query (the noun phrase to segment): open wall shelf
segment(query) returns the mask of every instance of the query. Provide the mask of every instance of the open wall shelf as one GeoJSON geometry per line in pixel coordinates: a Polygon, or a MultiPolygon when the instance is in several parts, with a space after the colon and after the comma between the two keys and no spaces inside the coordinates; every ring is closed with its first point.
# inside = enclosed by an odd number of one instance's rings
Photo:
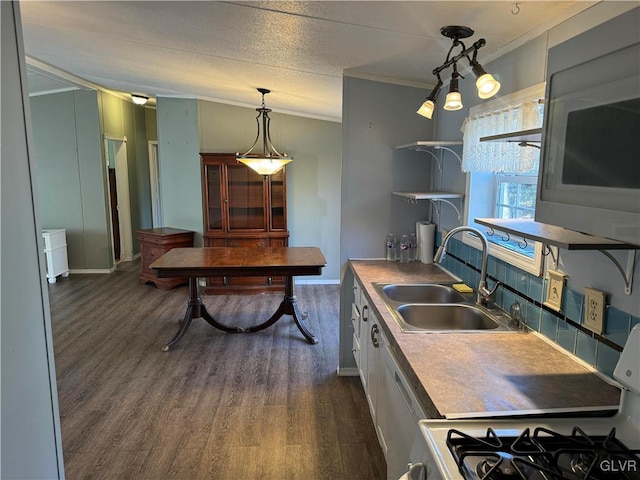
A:
{"type": "MultiPolygon", "coordinates": [[[[410,203],[415,204],[421,200],[427,200],[432,202],[439,216],[439,202],[445,203],[449,205],[456,211],[458,222],[461,222],[461,214],[459,208],[447,199],[463,199],[465,194],[450,192],[434,192],[426,191],[424,192],[392,192],[392,195],[402,198],[410,203]]],[[[463,145],[463,141],[418,141],[394,147],[397,150],[407,149],[421,152],[425,152],[432,156],[437,163],[439,172],[442,172],[442,166],[441,159],[435,153],[435,151],[442,150],[449,152],[462,164],[462,161],[459,155],[453,150],[450,147],[463,145]]]]}
{"type": "MultiPolygon", "coordinates": [[[[623,242],[602,237],[594,236],[539,222],[529,219],[475,218],[475,222],[481,225],[510,234],[518,235],[524,238],[540,242],[547,247],[552,246],[566,250],[581,251],[599,251],[612,261],[623,277],[625,285],[625,294],[630,295],[632,290],[633,276],[636,252],[640,246],[630,244],[623,242]],[[619,261],[608,252],[610,250],[628,250],[626,266],[622,266],[619,261]]],[[[558,257],[553,257],[555,267],[557,267],[558,257]]]]}

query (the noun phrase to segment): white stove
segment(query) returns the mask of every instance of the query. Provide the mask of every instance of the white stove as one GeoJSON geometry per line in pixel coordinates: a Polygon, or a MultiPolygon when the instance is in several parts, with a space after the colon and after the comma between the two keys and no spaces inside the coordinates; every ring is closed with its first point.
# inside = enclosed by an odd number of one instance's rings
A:
{"type": "Polygon", "coordinates": [[[626,480],[640,480],[640,325],[636,325],[630,335],[614,372],[614,378],[619,381],[623,388],[619,410],[615,415],[607,417],[583,417],[557,418],[531,417],[467,420],[422,420],[412,449],[410,470],[402,479],[419,480],[485,479],[490,480],[517,479],[626,480]]]}

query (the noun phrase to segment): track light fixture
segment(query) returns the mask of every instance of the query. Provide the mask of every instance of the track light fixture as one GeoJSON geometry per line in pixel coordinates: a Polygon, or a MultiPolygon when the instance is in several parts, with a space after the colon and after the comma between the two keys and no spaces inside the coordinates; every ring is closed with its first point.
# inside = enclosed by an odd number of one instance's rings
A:
{"type": "Polygon", "coordinates": [[[243,154],[239,153],[236,154],[236,159],[251,168],[258,173],[265,176],[275,173],[284,167],[284,165],[292,161],[294,159],[285,153],[279,153],[272,144],[270,136],[270,119],[269,114],[272,110],[266,107],[264,97],[270,90],[263,88],[256,89],[262,94],[262,106],[255,109],[258,113],[256,120],[258,128],[256,139],[250,149],[243,154]],[[260,120],[262,117],[262,144],[263,150],[259,153],[252,153],[254,149],[258,144],[261,135],[260,120]]]}
{"type": "Polygon", "coordinates": [[[462,100],[458,85],[459,78],[464,78],[458,71],[458,61],[466,57],[476,78],[476,86],[479,98],[486,99],[495,95],[500,90],[500,84],[491,74],[487,73],[477,60],[477,50],[486,45],[485,39],[479,39],[468,49],[460,39],[467,38],[475,34],[473,29],[463,26],[445,26],[440,29],[442,35],[452,39],[452,45],[443,64],[431,71],[437,77],[438,82],[429,96],[417,111],[417,113],[431,120],[439,92],[443,86],[440,73],[449,67],[453,68],[452,76],[449,84],[449,88],[443,108],[450,111],[458,110],[463,107],[462,100]],[[461,51],[452,57],[452,53],[455,47],[460,47],[461,51]]]}

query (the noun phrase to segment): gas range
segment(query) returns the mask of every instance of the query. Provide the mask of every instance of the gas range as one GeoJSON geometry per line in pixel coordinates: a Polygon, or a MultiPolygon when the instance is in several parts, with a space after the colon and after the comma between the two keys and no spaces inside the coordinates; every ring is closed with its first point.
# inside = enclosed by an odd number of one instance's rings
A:
{"type": "Polygon", "coordinates": [[[493,418],[458,420],[423,420],[419,422],[419,429],[411,454],[412,467],[404,478],[415,480],[449,480],[453,479],[478,480],[528,479],[533,480],[640,480],[640,324],[632,330],[614,373],[614,377],[623,387],[620,406],[616,414],[608,417],[571,417],[555,418],[545,417],[493,418]]]}
{"type": "Polygon", "coordinates": [[[627,448],[616,436],[615,426],[607,435],[591,435],[575,425],[569,434],[563,434],[545,427],[526,428],[517,436],[501,436],[490,426],[483,437],[476,437],[456,429],[450,429],[447,436],[447,445],[456,462],[464,479],[552,479],[640,480],[640,458],[636,456],[640,451],[627,448]]]}

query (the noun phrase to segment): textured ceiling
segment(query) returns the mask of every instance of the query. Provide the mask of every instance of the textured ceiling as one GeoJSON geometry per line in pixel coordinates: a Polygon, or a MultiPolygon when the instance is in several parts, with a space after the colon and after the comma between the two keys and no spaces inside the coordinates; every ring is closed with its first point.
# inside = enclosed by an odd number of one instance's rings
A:
{"type": "MultiPolygon", "coordinates": [[[[25,46],[29,67],[29,88],[32,93],[58,91],[69,87],[68,79],[78,78],[107,89],[125,93],[138,92],[154,97],[159,95],[193,97],[256,108],[261,100],[256,87],[270,88],[273,93],[267,97],[267,105],[275,111],[340,121],[342,110],[342,76],[347,75],[424,86],[426,95],[434,80],[431,70],[443,62],[451,42],[439,33],[443,25],[466,25],[478,32],[466,41],[467,45],[480,38],[487,39],[487,45],[480,50],[478,60],[483,63],[587,8],[595,2],[573,1],[512,2],[412,1],[355,1],[266,1],[260,2],[174,1],[168,2],[20,1],[25,46]],[[59,74],[58,69],[71,75],[61,85],[59,74]]],[[[424,99],[416,98],[417,105],[424,99]]]]}

